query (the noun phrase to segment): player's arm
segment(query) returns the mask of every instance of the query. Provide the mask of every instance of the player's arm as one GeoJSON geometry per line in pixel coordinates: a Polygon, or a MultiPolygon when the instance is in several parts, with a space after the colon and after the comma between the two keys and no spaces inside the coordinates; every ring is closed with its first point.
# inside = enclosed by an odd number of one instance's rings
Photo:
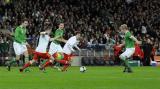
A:
{"type": "Polygon", "coordinates": [[[62,37],[56,40],[66,43],[68,41],[66,40],[62,37]]]}
{"type": "Polygon", "coordinates": [[[77,45],[73,46],[80,51],[80,49],[77,45]]]}
{"type": "Polygon", "coordinates": [[[50,38],[50,41],[59,40],[57,39],[61,36],[57,36],[53,38],[50,38]]]}
{"type": "Polygon", "coordinates": [[[119,47],[123,47],[125,45],[125,41],[124,40],[122,44],[119,44],[118,48],[119,47]]]}
{"type": "Polygon", "coordinates": [[[57,36],[52,39],[53,40],[55,40],[66,43],[68,41],[66,40],[60,35],[61,36],[57,36]]]}
{"type": "Polygon", "coordinates": [[[79,41],[76,41],[75,45],[73,46],[80,51],[80,49],[77,45],[79,44],[79,41]]]}
{"type": "Polygon", "coordinates": [[[137,44],[141,44],[143,42],[136,40],[138,39],[133,36],[131,36],[129,37],[137,43],[137,44]]]}
{"type": "Polygon", "coordinates": [[[45,31],[44,32],[40,32],[40,35],[44,35],[47,34],[45,31]]]}

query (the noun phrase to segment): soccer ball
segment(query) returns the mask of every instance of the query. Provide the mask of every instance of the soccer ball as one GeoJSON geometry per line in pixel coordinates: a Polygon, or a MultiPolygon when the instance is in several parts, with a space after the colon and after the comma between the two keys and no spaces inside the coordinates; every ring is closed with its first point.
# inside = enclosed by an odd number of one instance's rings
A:
{"type": "Polygon", "coordinates": [[[85,72],[87,70],[85,66],[81,66],[80,68],[80,72],[85,72]]]}

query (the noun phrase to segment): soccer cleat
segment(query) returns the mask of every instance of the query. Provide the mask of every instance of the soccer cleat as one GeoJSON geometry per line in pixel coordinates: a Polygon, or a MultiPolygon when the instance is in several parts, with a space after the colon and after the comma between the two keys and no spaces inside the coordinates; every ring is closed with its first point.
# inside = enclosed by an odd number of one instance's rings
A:
{"type": "Polygon", "coordinates": [[[23,72],[23,69],[19,69],[20,72],[23,72]]]}
{"type": "Polygon", "coordinates": [[[59,71],[61,71],[61,68],[57,66],[52,67],[56,69],[59,71]]]}
{"type": "Polygon", "coordinates": [[[10,71],[11,70],[11,66],[9,65],[7,65],[7,70],[10,71]]]}
{"type": "Polygon", "coordinates": [[[133,73],[133,71],[128,71],[128,73],[133,73]]]}
{"type": "Polygon", "coordinates": [[[58,69],[57,67],[58,71],[62,71],[62,69],[58,67],[58,69]]]}
{"type": "Polygon", "coordinates": [[[63,70],[62,68],[61,72],[64,72],[68,70],[63,70]]]}
{"type": "Polygon", "coordinates": [[[127,72],[129,73],[133,73],[133,72],[129,67],[127,72]]]}
{"type": "Polygon", "coordinates": [[[41,67],[39,67],[39,70],[44,71],[42,72],[46,73],[45,68],[41,67]]]}
{"type": "Polygon", "coordinates": [[[127,67],[125,67],[123,71],[123,72],[127,72],[127,67]]]}

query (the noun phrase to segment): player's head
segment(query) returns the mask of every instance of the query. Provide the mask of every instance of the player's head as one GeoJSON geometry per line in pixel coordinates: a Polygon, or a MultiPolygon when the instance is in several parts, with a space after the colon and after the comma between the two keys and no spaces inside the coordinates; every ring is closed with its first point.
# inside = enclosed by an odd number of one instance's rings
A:
{"type": "Polygon", "coordinates": [[[126,24],[122,24],[120,27],[121,32],[126,33],[124,32],[128,31],[128,26],[126,24]]]}
{"type": "Polygon", "coordinates": [[[47,26],[51,24],[50,20],[48,18],[44,20],[44,26],[47,26]]]}
{"type": "Polygon", "coordinates": [[[78,30],[77,32],[75,32],[77,40],[80,40],[81,38],[81,34],[78,30]]]}
{"type": "Polygon", "coordinates": [[[24,27],[27,27],[29,24],[28,19],[23,19],[22,22],[22,24],[20,24],[24,27]]]}
{"type": "Polygon", "coordinates": [[[64,29],[64,23],[59,23],[59,29],[64,29]]]}

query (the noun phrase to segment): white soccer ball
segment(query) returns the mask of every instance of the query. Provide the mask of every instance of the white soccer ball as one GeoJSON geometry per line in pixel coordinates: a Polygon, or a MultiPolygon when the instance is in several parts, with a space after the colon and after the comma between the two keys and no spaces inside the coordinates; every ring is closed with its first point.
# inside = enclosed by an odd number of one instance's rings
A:
{"type": "Polygon", "coordinates": [[[80,68],[80,72],[85,72],[87,70],[85,66],[81,66],[80,68]]]}

